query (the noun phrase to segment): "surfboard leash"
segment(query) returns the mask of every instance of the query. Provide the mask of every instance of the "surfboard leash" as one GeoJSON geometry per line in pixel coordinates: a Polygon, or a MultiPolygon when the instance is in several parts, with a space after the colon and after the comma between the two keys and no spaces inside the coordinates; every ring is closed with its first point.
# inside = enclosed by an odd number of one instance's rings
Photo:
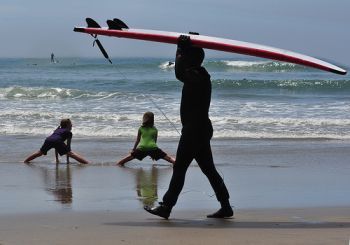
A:
{"type": "Polygon", "coordinates": [[[111,65],[112,63],[112,62],[109,57],[106,51],[97,37],[97,35],[92,35],[92,34],[90,35],[94,38],[93,47],[94,47],[96,43],[97,45],[105,58],[110,62],[111,65]]]}
{"type": "MultiPolygon", "coordinates": [[[[176,131],[179,135],[180,137],[181,135],[181,134],[179,130],[178,130],[176,126],[168,117],[165,113],[160,107],[153,99],[151,96],[147,96],[143,93],[139,93],[145,98],[148,98],[151,102],[161,113],[164,117],[176,131]]],[[[117,72],[126,80],[128,80],[128,79],[125,74],[121,71],[120,71],[118,67],[116,67],[117,72]]]]}
{"type": "MultiPolygon", "coordinates": [[[[152,98],[150,95],[149,97],[148,97],[153,104],[162,114],[166,119],[172,126],[181,137],[181,134],[174,123],[171,121],[163,111],[156,103],[152,98]]],[[[146,97],[143,93],[142,95],[145,97],[146,97]]]]}

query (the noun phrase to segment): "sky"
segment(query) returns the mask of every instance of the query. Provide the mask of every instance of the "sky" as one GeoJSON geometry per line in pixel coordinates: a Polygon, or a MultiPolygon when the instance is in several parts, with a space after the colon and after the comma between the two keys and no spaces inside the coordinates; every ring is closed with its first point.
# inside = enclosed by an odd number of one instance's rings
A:
{"type": "MultiPolygon", "coordinates": [[[[123,20],[131,28],[136,28],[183,32],[195,31],[201,34],[256,43],[294,51],[331,61],[350,68],[350,0],[196,0],[127,0],[123,1],[111,0],[101,0],[97,1],[85,0],[0,0],[0,57],[48,57],[53,51],[57,57],[101,57],[99,50],[91,47],[93,40],[89,35],[73,32],[74,26],[85,26],[85,18],[90,17],[106,27],[106,20],[116,18],[123,20]]],[[[111,57],[173,57],[175,52],[175,45],[107,37],[99,37],[111,57]]],[[[229,57],[233,55],[217,51],[208,51],[206,56],[215,57],[229,57]]]]}

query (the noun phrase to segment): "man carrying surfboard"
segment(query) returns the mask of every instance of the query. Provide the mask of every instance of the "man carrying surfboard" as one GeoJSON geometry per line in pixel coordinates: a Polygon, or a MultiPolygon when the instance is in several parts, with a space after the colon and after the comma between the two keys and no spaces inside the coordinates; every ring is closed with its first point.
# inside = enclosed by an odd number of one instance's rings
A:
{"type": "Polygon", "coordinates": [[[86,33],[92,35],[104,56],[110,61],[106,52],[97,38],[97,35],[111,36],[121,38],[126,38],[174,44],[178,44],[175,66],[176,77],[184,84],[182,92],[181,106],[180,110],[182,125],[182,135],[178,146],[176,163],[173,169],[173,175],[168,190],[163,198],[163,202],[158,206],[153,208],[145,207],[146,211],[164,218],[168,218],[172,208],[176,203],[178,197],[183,187],[186,172],[189,165],[194,158],[197,162],[201,169],[208,178],[216,194],[217,199],[221,204],[221,209],[207,217],[214,218],[224,218],[233,216],[233,211],[229,202],[229,194],[221,177],[218,173],[214,165],[211,151],[210,142],[213,131],[211,123],[208,116],[211,96],[211,85],[210,76],[207,72],[201,65],[204,58],[204,52],[202,48],[217,50],[265,58],[302,65],[338,74],[345,75],[347,71],[335,65],[313,57],[282,49],[241,41],[200,35],[196,33],[183,34],[174,32],[140,29],[131,29],[122,21],[118,19],[107,20],[108,28],[103,28],[91,18],[85,18],[89,27],[75,27],[73,31],[86,33]]]}
{"type": "Polygon", "coordinates": [[[203,49],[192,45],[189,36],[181,35],[178,40],[178,45],[176,54],[175,71],[176,76],[183,84],[180,112],[182,127],[182,133],[177,150],[176,161],[173,168],[173,174],[168,189],[163,198],[163,202],[159,203],[161,205],[153,207],[144,206],[145,210],[152,214],[168,219],[172,209],[176,203],[184,184],[186,172],[193,159],[195,159],[202,171],[207,177],[211,185],[215,192],[217,199],[221,203],[221,208],[216,212],[207,216],[209,218],[227,218],[233,216],[233,212],[229,200],[229,194],[223,180],[215,168],[211,150],[210,141],[213,134],[213,128],[208,114],[211,100],[211,83],[210,76],[204,67],[201,66],[204,58],[204,53],[203,49]]]}

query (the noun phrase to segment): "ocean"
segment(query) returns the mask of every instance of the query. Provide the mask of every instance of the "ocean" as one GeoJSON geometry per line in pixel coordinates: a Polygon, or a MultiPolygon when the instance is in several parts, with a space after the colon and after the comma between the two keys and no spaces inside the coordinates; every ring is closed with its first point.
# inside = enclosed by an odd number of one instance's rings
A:
{"type": "MultiPolygon", "coordinates": [[[[78,137],[96,137],[100,138],[123,137],[135,137],[144,112],[151,111],[155,113],[155,124],[159,131],[159,137],[168,138],[177,138],[181,129],[179,110],[182,84],[175,78],[173,65],[168,65],[174,59],[158,58],[113,58],[113,64],[109,64],[106,60],[97,58],[63,58],[52,64],[49,59],[1,58],[0,63],[0,135],[16,135],[47,136],[58,126],[61,118],[70,118],[73,122],[73,134],[78,137]]],[[[249,57],[239,57],[230,59],[206,59],[204,65],[211,75],[213,89],[210,116],[214,129],[214,138],[219,139],[327,139],[350,140],[350,76],[337,75],[297,65],[249,57]]]]}
{"type": "MultiPolygon", "coordinates": [[[[126,164],[125,168],[118,167],[114,164],[127,154],[133,146],[144,112],[152,110],[155,114],[155,124],[159,131],[158,146],[170,155],[175,157],[181,127],[179,112],[182,84],[175,78],[173,65],[167,66],[173,59],[159,58],[113,58],[113,65],[99,58],[61,58],[58,63],[50,63],[50,59],[0,59],[0,214],[24,213],[75,210],[79,211],[94,210],[142,210],[143,206],[160,200],[168,187],[172,172],[172,166],[163,160],[155,162],[146,157],[143,161],[134,160],[126,164]],[[31,165],[23,164],[23,160],[33,152],[39,150],[44,140],[58,125],[61,118],[72,118],[74,139],[71,148],[86,158],[91,164],[82,166],[73,162],[67,165],[65,156],[60,158],[61,164],[55,165],[54,151],[49,151],[48,156],[35,159],[31,165]],[[141,195],[145,190],[154,194],[141,195]]],[[[238,210],[243,208],[348,207],[350,202],[349,184],[350,130],[350,75],[342,76],[290,64],[247,57],[228,59],[208,59],[203,63],[211,75],[213,87],[210,115],[214,129],[212,148],[215,164],[230,193],[232,204],[238,210]]],[[[194,161],[188,170],[185,185],[175,210],[215,210],[218,204],[210,184],[194,161]]]]}

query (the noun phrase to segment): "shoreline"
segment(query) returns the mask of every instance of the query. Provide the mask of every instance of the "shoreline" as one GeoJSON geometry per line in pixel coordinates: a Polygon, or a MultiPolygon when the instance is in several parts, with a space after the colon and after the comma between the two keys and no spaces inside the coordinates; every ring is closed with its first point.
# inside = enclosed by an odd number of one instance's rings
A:
{"type": "MultiPolygon", "coordinates": [[[[259,139],[251,138],[212,138],[211,143],[213,148],[218,146],[222,147],[226,147],[230,145],[240,148],[252,149],[257,148],[260,146],[265,146],[269,147],[283,145],[295,147],[299,144],[314,148],[317,147],[330,147],[335,148],[350,147],[350,140],[344,139],[314,138],[263,138],[259,139]]],[[[46,136],[36,135],[0,135],[0,141],[9,143],[2,146],[6,148],[0,149],[0,153],[5,156],[8,155],[15,158],[18,152],[23,156],[29,153],[27,149],[34,151],[39,149],[43,143],[46,136]],[[26,148],[21,151],[17,149],[22,146],[26,146],[26,148]]],[[[127,151],[123,154],[127,154],[133,146],[136,137],[103,137],[73,136],[72,148],[82,148],[80,147],[75,147],[76,145],[93,149],[92,145],[98,146],[103,144],[99,147],[94,147],[96,151],[100,148],[100,150],[103,150],[103,146],[107,146],[116,150],[115,155],[119,153],[118,151],[127,151]]],[[[157,144],[161,148],[168,148],[175,154],[178,142],[180,137],[165,137],[159,136],[157,144]]],[[[3,156],[0,162],[5,162],[5,158],[3,156]]],[[[6,162],[14,162],[11,158],[6,162]]],[[[215,152],[212,153],[215,157],[215,152]]]]}

